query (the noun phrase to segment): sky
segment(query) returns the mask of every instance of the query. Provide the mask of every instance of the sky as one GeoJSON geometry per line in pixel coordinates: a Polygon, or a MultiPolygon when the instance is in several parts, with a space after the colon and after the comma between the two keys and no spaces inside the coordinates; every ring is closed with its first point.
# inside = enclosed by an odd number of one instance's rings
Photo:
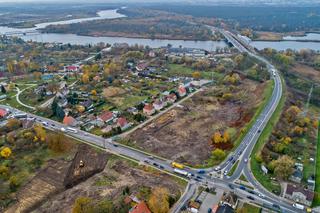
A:
{"type": "Polygon", "coordinates": [[[89,0],[91,1],[83,0],[0,0],[0,3],[9,3],[20,2],[24,3],[25,2],[46,3],[50,3],[54,2],[55,3],[59,2],[64,3],[118,3],[126,3],[139,2],[143,3],[166,2],[171,2],[169,3],[178,2],[182,2],[192,4],[204,4],[225,3],[245,3],[243,4],[249,3],[260,4],[258,3],[269,4],[291,4],[302,5],[305,3],[311,4],[320,2],[320,0],[89,0]]]}

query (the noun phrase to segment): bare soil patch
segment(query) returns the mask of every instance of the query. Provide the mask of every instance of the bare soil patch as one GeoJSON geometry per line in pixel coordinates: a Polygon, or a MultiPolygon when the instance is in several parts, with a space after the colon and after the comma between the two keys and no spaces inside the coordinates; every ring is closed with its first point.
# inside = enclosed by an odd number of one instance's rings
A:
{"type": "Polygon", "coordinates": [[[320,82],[320,71],[316,70],[313,68],[312,67],[300,64],[295,64],[291,71],[308,79],[312,79],[313,81],[320,82]]]}
{"type": "Polygon", "coordinates": [[[176,107],[146,126],[132,133],[129,137],[132,145],[149,152],[155,153],[163,157],[191,165],[203,164],[211,155],[213,148],[211,144],[211,139],[212,135],[216,130],[227,129],[231,129],[234,134],[232,138],[234,142],[241,129],[246,123],[250,121],[254,113],[255,109],[262,100],[263,90],[266,84],[259,84],[246,78],[242,83],[234,88],[232,94],[235,100],[229,101],[225,101],[220,98],[218,94],[223,90],[220,86],[208,88],[182,103],[183,107],[176,107]]]}

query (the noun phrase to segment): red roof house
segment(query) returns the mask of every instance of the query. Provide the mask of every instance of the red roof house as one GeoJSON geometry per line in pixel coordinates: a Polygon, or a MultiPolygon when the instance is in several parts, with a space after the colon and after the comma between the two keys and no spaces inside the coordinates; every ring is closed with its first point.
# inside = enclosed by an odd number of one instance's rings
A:
{"type": "Polygon", "coordinates": [[[118,117],[117,124],[121,129],[122,130],[124,130],[128,128],[129,126],[130,128],[130,124],[127,122],[126,118],[122,117],[120,117],[119,119],[118,117]]]}
{"type": "Polygon", "coordinates": [[[65,66],[64,69],[64,71],[75,72],[75,71],[79,71],[79,66],[73,65],[68,65],[70,66],[65,66]]]}
{"type": "Polygon", "coordinates": [[[143,113],[144,113],[150,116],[151,115],[155,113],[155,110],[152,104],[146,104],[143,109],[143,113]]]}
{"type": "Polygon", "coordinates": [[[98,119],[102,121],[107,123],[113,120],[114,116],[112,112],[108,111],[103,112],[100,116],[99,114],[98,119]]]}
{"type": "Polygon", "coordinates": [[[178,93],[180,97],[184,97],[185,96],[187,92],[186,93],[186,88],[183,86],[179,86],[178,91],[178,93]]]}
{"type": "Polygon", "coordinates": [[[148,207],[144,201],[142,201],[136,205],[129,210],[129,213],[151,213],[151,212],[148,207]]]}
{"type": "Polygon", "coordinates": [[[8,111],[4,109],[0,108],[0,118],[5,117],[8,113],[8,111]]]}
{"type": "Polygon", "coordinates": [[[68,126],[76,126],[77,124],[76,118],[75,120],[72,116],[65,116],[63,120],[63,124],[67,125],[68,126]]]}

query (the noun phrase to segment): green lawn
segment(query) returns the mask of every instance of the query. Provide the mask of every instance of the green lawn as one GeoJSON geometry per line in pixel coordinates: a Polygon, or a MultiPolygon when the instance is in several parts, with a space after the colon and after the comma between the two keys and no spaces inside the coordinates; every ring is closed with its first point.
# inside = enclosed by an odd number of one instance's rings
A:
{"type": "Polygon", "coordinates": [[[230,176],[232,176],[237,167],[239,163],[239,161],[237,161],[233,166],[230,171],[229,171],[227,175],[230,176]]]}
{"type": "MultiPolygon", "coordinates": [[[[264,145],[268,140],[271,134],[274,127],[280,118],[282,112],[284,107],[286,98],[284,93],[281,98],[280,102],[274,113],[266,126],[254,147],[254,148],[251,154],[251,158],[250,162],[251,164],[251,170],[256,179],[268,190],[272,192],[272,191],[276,191],[280,193],[281,189],[281,187],[279,183],[271,181],[270,179],[271,175],[264,175],[261,169],[261,164],[255,159],[255,155],[262,149],[264,145]]],[[[285,86],[282,80],[282,84],[285,92],[285,86]]]]}
{"type": "Polygon", "coordinates": [[[247,203],[244,203],[243,207],[242,208],[243,211],[241,212],[250,213],[259,213],[261,212],[261,208],[256,206],[251,205],[247,203]]]}
{"type": "Polygon", "coordinates": [[[315,195],[312,206],[320,206],[320,156],[319,152],[320,146],[320,123],[319,121],[318,130],[317,148],[316,161],[316,182],[315,191],[315,195]]]}
{"type": "MultiPolygon", "coordinates": [[[[175,64],[169,64],[168,66],[168,70],[164,75],[171,77],[183,76],[188,77],[192,77],[192,73],[196,71],[195,70],[189,67],[183,66],[185,65],[175,64]]],[[[209,70],[211,71],[200,71],[201,75],[201,77],[199,78],[206,79],[211,79],[218,80],[222,79],[223,75],[224,74],[216,72],[213,70],[209,70]]]]}

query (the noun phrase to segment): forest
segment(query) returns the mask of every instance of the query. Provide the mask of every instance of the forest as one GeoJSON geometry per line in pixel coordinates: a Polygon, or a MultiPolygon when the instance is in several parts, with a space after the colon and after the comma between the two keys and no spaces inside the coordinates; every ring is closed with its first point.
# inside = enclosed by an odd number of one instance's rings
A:
{"type": "Polygon", "coordinates": [[[274,6],[219,6],[185,5],[183,6],[175,4],[162,4],[160,5],[155,5],[149,6],[149,8],[182,14],[189,15],[196,17],[221,18],[227,21],[234,26],[240,28],[250,28],[254,30],[261,31],[287,32],[298,31],[317,31],[320,27],[320,6],[310,7],[302,7],[292,6],[288,7],[274,6]]]}

